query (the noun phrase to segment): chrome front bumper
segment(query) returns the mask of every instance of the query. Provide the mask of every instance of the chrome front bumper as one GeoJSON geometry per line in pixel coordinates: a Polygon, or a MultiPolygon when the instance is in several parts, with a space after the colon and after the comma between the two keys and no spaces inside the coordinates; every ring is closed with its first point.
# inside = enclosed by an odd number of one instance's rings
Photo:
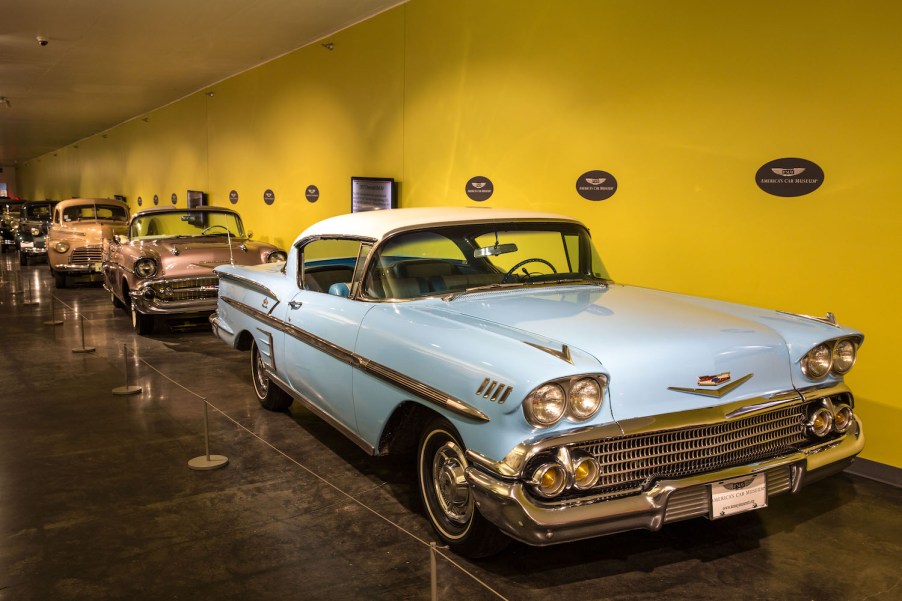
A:
{"type": "Polygon", "coordinates": [[[148,299],[139,291],[131,291],[130,293],[133,304],[139,312],[147,314],[167,315],[174,314],[208,314],[216,310],[216,299],[191,300],[177,301],[159,301],[155,299],[148,299]]]}
{"type": "Polygon", "coordinates": [[[480,513],[513,538],[527,544],[540,546],[567,542],[636,529],[659,530],[664,524],[694,517],[708,516],[710,512],[710,483],[760,473],[766,473],[768,497],[785,492],[797,492],[804,484],[845,469],[864,446],[864,435],[860,423],[856,421],[855,428],[838,441],[810,452],[798,452],[782,457],[681,479],[659,481],[643,493],[568,505],[540,504],[527,494],[522,481],[503,478],[489,473],[484,468],[470,466],[465,472],[480,513]]]}

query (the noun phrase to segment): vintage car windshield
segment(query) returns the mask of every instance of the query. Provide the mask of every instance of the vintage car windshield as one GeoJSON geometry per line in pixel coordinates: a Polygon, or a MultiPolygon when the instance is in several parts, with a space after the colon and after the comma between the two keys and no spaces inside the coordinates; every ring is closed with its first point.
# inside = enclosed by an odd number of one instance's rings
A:
{"type": "Polygon", "coordinates": [[[66,207],[62,212],[62,221],[66,223],[75,222],[103,220],[125,222],[128,220],[128,212],[126,208],[118,205],[92,204],[80,204],[66,207]]]}
{"type": "Polygon", "coordinates": [[[364,283],[364,296],[380,299],[402,299],[459,292],[489,286],[513,287],[563,282],[608,280],[608,276],[586,230],[577,224],[567,223],[480,224],[442,227],[399,234],[384,242],[377,250],[364,283]]]}
{"type": "Polygon", "coordinates": [[[131,223],[129,231],[129,238],[133,240],[139,240],[176,237],[191,237],[220,236],[245,237],[244,230],[240,217],[236,214],[229,212],[207,211],[165,211],[136,216],[131,223]]]}
{"type": "Polygon", "coordinates": [[[50,220],[52,205],[50,204],[25,204],[23,207],[22,215],[25,219],[38,221],[39,220],[50,220]]]}

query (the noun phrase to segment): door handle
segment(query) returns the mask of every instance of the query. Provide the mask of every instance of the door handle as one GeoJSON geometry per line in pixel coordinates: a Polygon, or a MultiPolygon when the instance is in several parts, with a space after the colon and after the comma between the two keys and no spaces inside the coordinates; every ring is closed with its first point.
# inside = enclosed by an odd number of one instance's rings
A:
{"type": "Polygon", "coordinates": [[[288,304],[291,309],[297,309],[301,307],[302,306],[302,302],[298,301],[289,301],[288,304]]]}

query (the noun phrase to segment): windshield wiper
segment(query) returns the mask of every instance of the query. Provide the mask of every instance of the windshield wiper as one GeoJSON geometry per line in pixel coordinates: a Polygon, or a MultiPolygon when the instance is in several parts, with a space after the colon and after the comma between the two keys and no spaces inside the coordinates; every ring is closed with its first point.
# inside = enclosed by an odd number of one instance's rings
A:
{"type": "Polygon", "coordinates": [[[562,278],[553,280],[527,281],[490,284],[472,287],[463,291],[459,291],[447,294],[441,298],[446,301],[452,301],[459,297],[470,294],[484,292],[530,286],[548,286],[581,284],[597,286],[607,288],[612,281],[602,278],[596,278],[580,277],[578,278],[562,278]]]}

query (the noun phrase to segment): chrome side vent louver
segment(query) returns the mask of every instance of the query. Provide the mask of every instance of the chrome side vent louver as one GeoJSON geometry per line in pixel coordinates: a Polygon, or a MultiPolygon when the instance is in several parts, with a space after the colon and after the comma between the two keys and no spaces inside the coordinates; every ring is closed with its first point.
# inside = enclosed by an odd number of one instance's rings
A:
{"type": "Polygon", "coordinates": [[[488,399],[493,402],[503,404],[511,393],[512,387],[500,383],[489,378],[485,378],[477,390],[475,395],[488,399]]]}

